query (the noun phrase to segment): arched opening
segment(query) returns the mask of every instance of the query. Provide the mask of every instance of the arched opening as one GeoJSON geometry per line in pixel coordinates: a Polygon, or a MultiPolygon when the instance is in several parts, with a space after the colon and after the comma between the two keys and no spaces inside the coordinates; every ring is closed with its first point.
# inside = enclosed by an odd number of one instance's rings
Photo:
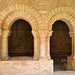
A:
{"type": "Polygon", "coordinates": [[[72,47],[71,49],[71,42],[72,44],[71,39],[71,38],[69,34],[69,29],[66,23],[60,20],[59,20],[54,23],[52,28],[53,32],[51,37],[49,38],[51,39],[50,42],[50,47],[51,53],[50,51],[51,57],[54,61],[54,70],[57,71],[62,70],[66,70],[67,58],[67,56],[70,56],[71,54],[72,49],[71,51],[72,47]]]}
{"type": "Polygon", "coordinates": [[[16,21],[15,21],[12,26],[11,29],[11,33],[9,37],[8,42],[9,43],[8,46],[8,53],[10,57],[14,57],[23,56],[33,56],[34,52],[34,39],[32,33],[31,34],[32,29],[30,25],[27,21],[20,19],[16,21]]]}

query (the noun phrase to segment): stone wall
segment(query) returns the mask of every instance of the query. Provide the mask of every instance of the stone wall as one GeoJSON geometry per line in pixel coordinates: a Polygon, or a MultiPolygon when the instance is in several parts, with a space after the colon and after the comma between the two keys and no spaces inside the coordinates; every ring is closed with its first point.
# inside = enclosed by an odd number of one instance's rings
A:
{"type": "Polygon", "coordinates": [[[50,60],[45,62],[46,61],[38,61],[28,60],[30,61],[26,60],[21,60],[23,61],[1,61],[0,64],[0,74],[3,75],[32,75],[30,74],[35,75],[40,75],[40,74],[42,75],[47,74],[45,75],[50,75],[53,71],[53,67],[52,63],[53,65],[53,61],[50,60]],[[46,67],[43,66],[48,66],[46,67]],[[44,63],[43,64],[43,62],[44,62],[44,63]]]}
{"type": "MultiPolygon", "coordinates": [[[[48,26],[51,26],[49,28],[51,29],[52,24],[55,20],[60,19],[61,19],[67,22],[68,24],[69,28],[70,26],[70,31],[72,29],[73,31],[72,26],[73,25],[74,27],[74,19],[73,14],[74,16],[74,11],[75,5],[74,7],[75,1],[75,0],[69,0],[71,1],[65,0],[67,1],[63,0],[64,1],[60,0],[18,0],[14,1],[16,0],[8,1],[10,0],[4,0],[6,1],[1,0],[0,3],[1,3],[0,6],[0,11],[1,11],[0,15],[1,19],[1,23],[2,23],[6,15],[10,14],[8,13],[13,14],[9,12],[11,12],[17,10],[19,11],[21,8],[22,11],[26,10],[27,12],[27,9],[29,13],[33,13],[31,14],[34,15],[36,20],[37,20],[39,27],[39,29],[48,29],[48,26]],[[69,22],[66,21],[68,20],[69,22]],[[29,12],[30,10],[31,12],[29,12]],[[59,13],[61,14],[58,14],[59,13]]],[[[11,19],[10,15],[9,17],[8,15],[9,19],[8,17],[8,23],[9,21],[10,23],[9,18],[11,19]]],[[[19,15],[20,15],[18,12],[16,13],[19,15]]],[[[16,16],[12,16],[14,17],[18,16],[14,14],[16,16]]],[[[21,15],[23,12],[21,13],[20,11],[21,15]]],[[[31,21],[34,22],[34,21],[35,20],[31,21]]],[[[29,20],[30,24],[31,24],[31,23],[29,20]]],[[[28,16],[27,13],[26,15],[28,16]]],[[[6,22],[5,25],[7,24],[6,22]]],[[[6,26],[5,29],[7,28],[6,26]]],[[[36,24],[35,22],[34,24],[36,24]]]]}
{"type": "MultiPolygon", "coordinates": [[[[74,62],[75,56],[75,0],[10,0],[12,1],[8,0],[0,0],[0,28],[1,38],[0,42],[1,41],[0,45],[2,46],[0,46],[1,58],[3,60],[7,60],[8,58],[8,37],[10,34],[10,30],[12,26],[12,25],[16,20],[21,19],[26,20],[29,24],[30,22],[31,28],[32,26],[32,31],[34,38],[34,59],[38,59],[42,61],[41,66],[43,70],[44,67],[48,69],[50,72],[49,68],[53,71],[53,68],[52,67],[50,68],[50,66],[48,67],[47,62],[43,67],[42,63],[45,61],[45,62],[49,61],[48,59],[50,59],[51,61],[50,56],[50,44],[49,40],[50,42],[50,37],[52,34],[52,27],[53,23],[57,20],[61,20],[65,22],[69,28],[69,32],[70,36],[72,39],[72,59],[71,61],[70,59],[70,64],[72,65],[68,66],[70,67],[70,70],[74,70],[74,67],[72,66],[74,62]],[[44,60],[43,62],[42,58],[48,60],[44,60]],[[47,66],[45,66],[46,64],[47,66]],[[71,62],[72,61],[72,63],[71,62]]],[[[53,66],[53,61],[51,65],[52,66],[53,66]]],[[[39,73],[41,71],[40,69],[39,73]]]]}

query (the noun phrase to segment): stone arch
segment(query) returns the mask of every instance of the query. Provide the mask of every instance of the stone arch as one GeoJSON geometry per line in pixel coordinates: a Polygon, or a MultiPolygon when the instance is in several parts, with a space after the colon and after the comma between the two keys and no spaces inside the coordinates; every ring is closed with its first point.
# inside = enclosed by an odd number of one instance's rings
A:
{"type": "Polygon", "coordinates": [[[8,41],[8,37],[10,34],[10,29],[13,23],[14,22],[19,19],[21,19],[26,20],[29,24],[30,22],[30,24],[32,28],[32,33],[34,37],[34,54],[33,58],[35,59],[39,59],[39,52],[38,48],[39,50],[38,46],[39,42],[38,43],[39,38],[38,37],[38,33],[39,25],[43,22],[41,17],[40,14],[36,11],[37,10],[27,5],[23,4],[16,4],[9,6],[9,7],[4,9],[0,14],[1,19],[0,20],[0,28],[3,29],[2,32],[2,38],[3,42],[6,42],[5,49],[5,55],[3,50],[4,46],[3,48],[4,44],[2,45],[2,49],[1,56],[2,60],[4,60],[8,59],[8,52],[7,54],[8,50],[8,44],[7,39],[8,41]],[[3,39],[6,38],[6,40],[3,39]]]}
{"type": "MultiPolygon", "coordinates": [[[[66,60],[66,62],[63,62],[63,63],[66,63],[67,64],[68,60],[67,60],[67,57],[71,56],[72,55],[72,37],[69,35],[69,32],[70,31],[68,26],[64,20],[55,20],[55,22],[52,24],[52,30],[53,30],[52,36],[50,37],[50,54],[51,54],[51,58],[54,60],[55,63],[56,63],[56,65],[54,65],[56,67],[57,63],[56,62],[59,62],[58,59],[62,61],[62,60],[66,60]],[[65,53],[65,51],[67,52],[65,53]],[[64,41],[63,41],[64,38],[64,41]],[[60,39],[60,38],[62,38],[60,39]],[[56,42],[56,41],[58,41],[56,42]],[[55,48],[53,49],[53,48],[55,48]],[[62,39],[62,40],[61,40],[62,39]],[[54,42],[53,41],[54,41],[54,42]],[[66,41],[66,42],[65,42],[66,41]],[[54,52],[53,51],[54,51],[54,52]],[[56,56],[55,56],[56,55],[56,56]],[[59,55],[59,56],[58,56],[59,55]]],[[[55,70],[58,70],[54,68],[54,72],[55,70]]],[[[61,67],[61,69],[64,69],[61,67]]],[[[61,64],[62,62],[60,63],[61,64]]],[[[66,69],[66,67],[65,68],[66,69]]]]}
{"type": "Polygon", "coordinates": [[[14,5],[12,5],[6,8],[2,12],[0,12],[0,17],[1,17],[0,22],[1,25],[0,28],[3,28],[4,27],[4,24],[5,26],[8,26],[8,23],[6,23],[6,21],[10,22],[10,19],[14,18],[14,17],[17,18],[18,17],[18,18],[24,18],[29,21],[28,22],[30,22],[33,25],[34,25],[34,28],[35,26],[39,26],[40,23],[44,22],[42,21],[42,18],[39,13],[37,12],[36,9],[33,8],[27,5],[24,4],[14,4],[14,5]],[[13,16],[12,14],[15,14],[15,16],[13,16]],[[32,18],[29,20],[29,18],[32,18]],[[30,17],[28,18],[28,17],[30,17]],[[8,18],[10,18],[8,19],[8,18]],[[34,21],[36,21],[34,22],[34,21]],[[32,23],[33,22],[33,23],[32,23]],[[6,25],[5,24],[6,24],[6,25]]]}
{"type": "MultiPolygon", "coordinates": [[[[73,38],[74,35],[74,31],[75,31],[74,29],[75,27],[74,28],[75,20],[74,20],[74,17],[71,16],[72,15],[66,14],[66,13],[59,13],[59,14],[55,14],[55,15],[53,15],[53,17],[48,20],[48,28],[49,28],[49,32],[48,32],[48,35],[52,36],[52,26],[55,21],[60,20],[66,23],[69,28],[69,33],[71,38],[73,38]]],[[[72,55],[74,50],[73,50],[73,47],[72,47],[72,55]]],[[[72,44],[74,44],[73,42],[72,44]]],[[[72,40],[73,40],[73,39],[72,40]]]]}
{"type": "Polygon", "coordinates": [[[34,17],[30,14],[26,12],[22,11],[16,11],[12,13],[11,13],[5,21],[3,26],[1,27],[4,29],[8,29],[9,31],[14,21],[16,21],[18,19],[23,19],[30,23],[30,24],[32,28],[32,30],[38,30],[38,25],[34,17]],[[21,13],[20,14],[20,15],[17,14],[21,13]],[[22,14],[22,15],[21,16],[21,14],[22,14]],[[13,15],[14,15],[14,16],[13,17],[13,15]]]}
{"type": "Polygon", "coordinates": [[[75,14],[74,11],[75,11],[72,7],[66,6],[63,6],[56,8],[47,13],[46,17],[44,21],[44,23],[47,23],[48,25],[49,30],[51,30],[52,26],[53,23],[57,20],[61,20],[67,23],[68,26],[70,30],[70,32],[73,32],[74,30],[74,22],[75,24],[74,15],[75,14]]]}
{"type": "Polygon", "coordinates": [[[60,20],[64,21],[68,26],[70,31],[70,32],[74,32],[74,24],[75,22],[73,17],[67,14],[61,13],[54,15],[49,21],[49,29],[52,29],[52,26],[55,21],[60,20]]]}
{"type": "MultiPolygon", "coordinates": [[[[53,31],[52,30],[52,26],[55,21],[59,20],[63,21],[67,24],[69,28],[69,32],[70,36],[72,39],[72,56],[74,56],[74,51],[75,53],[74,46],[74,40],[75,32],[74,34],[75,28],[74,30],[75,26],[75,17],[74,19],[75,12],[74,14],[75,10],[75,9],[71,8],[73,7],[66,6],[63,6],[56,8],[48,12],[46,16],[45,15],[45,20],[44,21],[45,25],[47,25],[49,32],[48,30],[47,38],[48,44],[47,49],[48,53],[50,50],[50,44],[49,39],[50,41],[50,36],[52,36],[53,31]]],[[[49,55],[51,54],[47,54],[49,55]]],[[[48,57],[49,57],[50,56],[48,56],[48,57]]],[[[68,61],[68,60],[67,59],[67,61],[68,61]]]]}
{"type": "Polygon", "coordinates": [[[9,29],[11,32],[10,36],[8,38],[8,54],[10,58],[13,57],[20,56],[24,56],[33,57],[34,53],[34,38],[31,32],[32,32],[32,28],[30,24],[26,21],[22,19],[19,19],[15,21],[12,25],[10,29],[9,29]],[[15,34],[14,35],[14,33],[15,33],[15,34]]]}

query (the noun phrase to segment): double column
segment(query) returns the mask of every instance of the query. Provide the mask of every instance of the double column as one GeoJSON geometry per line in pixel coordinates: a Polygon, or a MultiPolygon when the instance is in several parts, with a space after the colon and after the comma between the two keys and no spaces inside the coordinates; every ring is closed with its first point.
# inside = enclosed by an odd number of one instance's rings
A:
{"type": "MultiPolygon", "coordinates": [[[[33,59],[50,59],[50,36],[52,35],[52,31],[46,30],[40,30],[38,31],[32,31],[32,33],[34,37],[34,55],[33,59]]],[[[8,37],[10,33],[9,34],[9,30],[3,30],[2,33],[2,44],[1,57],[2,60],[7,60],[8,58],[8,37]]]]}
{"type": "Polygon", "coordinates": [[[7,60],[8,58],[8,40],[9,30],[3,30],[2,33],[2,44],[1,57],[2,60],[7,60]]]}
{"type": "Polygon", "coordinates": [[[40,59],[50,59],[50,37],[52,33],[51,31],[47,30],[39,30],[39,34],[40,46],[40,59]]]}

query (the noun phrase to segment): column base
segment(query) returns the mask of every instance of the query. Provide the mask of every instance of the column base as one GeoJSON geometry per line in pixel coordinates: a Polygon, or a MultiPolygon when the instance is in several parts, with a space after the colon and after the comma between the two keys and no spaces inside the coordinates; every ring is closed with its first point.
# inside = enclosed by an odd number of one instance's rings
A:
{"type": "Polygon", "coordinates": [[[47,59],[50,60],[51,59],[50,54],[48,57],[47,55],[47,59]]]}
{"type": "Polygon", "coordinates": [[[34,61],[35,60],[39,60],[39,57],[33,56],[34,61]]]}
{"type": "Polygon", "coordinates": [[[40,64],[39,62],[39,64],[43,74],[41,74],[41,75],[45,74],[43,73],[47,71],[49,73],[53,73],[53,60],[51,59],[47,60],[49,59],[39,59],[40,64]]]}
{"type": "Polygon", "coordinates": [[[67,59],[67,70],[74,71],[75,71],[75,57],[73,56],[68,56],[67,59]]]}
{"type": "Polygon", "coordinates": [[[1,60],[4,61],[8,60],[9,57],[8,56],[6,57],[1,57],[1,60]]]}

